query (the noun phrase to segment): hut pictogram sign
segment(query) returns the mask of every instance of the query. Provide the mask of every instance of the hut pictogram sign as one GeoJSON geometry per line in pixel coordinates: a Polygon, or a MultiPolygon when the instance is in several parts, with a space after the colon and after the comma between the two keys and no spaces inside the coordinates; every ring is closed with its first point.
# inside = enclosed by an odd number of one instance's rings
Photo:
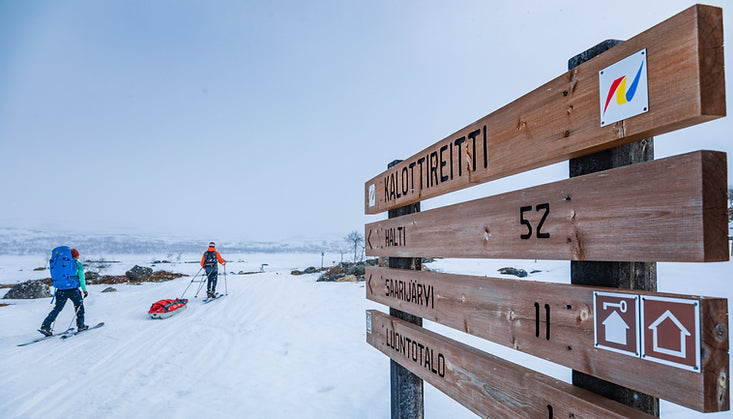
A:
{"type": "Polygon", "coordinates": [[[695,300],[649,296],[643,296],[641,307],[642,333],[641,338],[642,358],[665,364],[700,372],[700,311],[699,302],[695,300]]]}

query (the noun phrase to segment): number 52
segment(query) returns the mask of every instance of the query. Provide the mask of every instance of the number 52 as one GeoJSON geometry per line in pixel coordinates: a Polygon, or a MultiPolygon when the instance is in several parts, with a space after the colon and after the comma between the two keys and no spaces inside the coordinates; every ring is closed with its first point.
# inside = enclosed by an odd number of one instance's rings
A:
{"type": "MultiPolygon", "coordinates": [[[[536,237],[541,239],[550,237],[550,233],[545,233],[541,232],[542,227],[548,216],[550,211],[549,203],[544,203],[535,206],[535,210],[538,211],[545,210],[538,225],[536,231],[536,237]]],[[[527,233],[520,235],[520,238],[524,240],[530,239],[532,236],[533,229],[531,224],[528,220],[524,218],[525,213],[532,210],[532,206],[524,206],[520,208],[520,224],[527,226],[527,233]]]]}

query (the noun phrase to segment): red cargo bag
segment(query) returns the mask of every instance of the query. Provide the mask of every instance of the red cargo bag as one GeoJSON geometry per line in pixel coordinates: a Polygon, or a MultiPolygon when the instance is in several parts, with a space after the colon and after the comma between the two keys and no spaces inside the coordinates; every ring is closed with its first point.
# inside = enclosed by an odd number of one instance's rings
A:
{"type": "Polygon", "coordinates": [[[166,299],[155,302],[151,307],[149,311],[150,317],[154,319],[164,319],[184,310],[186,307],[188,300],[186,299],[177,299],[166,299]]]}

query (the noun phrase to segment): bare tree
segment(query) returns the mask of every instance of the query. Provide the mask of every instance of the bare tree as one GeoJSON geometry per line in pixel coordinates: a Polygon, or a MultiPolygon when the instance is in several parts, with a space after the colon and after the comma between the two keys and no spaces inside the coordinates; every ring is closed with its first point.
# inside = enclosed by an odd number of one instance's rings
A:
{"type": "Polygon", "coordinates": [[[359,254],[358,249],[359,251],[359,245],[363,243],[364,239],[363,235],[356,231],[352,231],[345,237],[345,241],[354,247],[354,262],[356,262],[359,254]]]}

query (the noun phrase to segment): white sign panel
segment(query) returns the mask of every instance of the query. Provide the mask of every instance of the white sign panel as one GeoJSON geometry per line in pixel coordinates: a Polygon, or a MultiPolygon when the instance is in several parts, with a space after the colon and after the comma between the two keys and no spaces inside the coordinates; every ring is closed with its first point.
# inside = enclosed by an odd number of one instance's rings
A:
{"type": "Polygon", "coordinates": [[[371,207],[375,206],[376,202],[376,197],[375,184],[371,184],[370,186],[369,184],[369,207],[371,207]]]}
{"type": "Polygon", "coordinates": [[[601,127],[624,119],[647,112],[649,108],[647,69],[647,59],[646,48],[604,69],[599,72],[600,100],[600,115],[601,127]]]}
{"type": "Polygon", "coordinates": [[[638,336],[639,312],[639,299],[638,295],[619,293],[594,292],[594,311],[595,315],[594,336],[596,347],[638,357],[640,353],[640,342],[638,336]]]}

